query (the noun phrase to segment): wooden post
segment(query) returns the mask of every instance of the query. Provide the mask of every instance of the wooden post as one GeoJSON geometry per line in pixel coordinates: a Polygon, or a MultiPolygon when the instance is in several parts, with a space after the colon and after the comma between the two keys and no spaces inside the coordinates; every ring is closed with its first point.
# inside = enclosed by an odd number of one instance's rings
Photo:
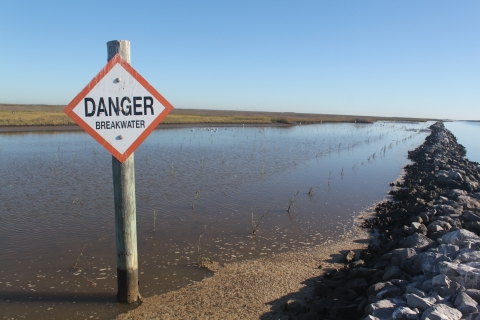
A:
{"type": "MultiPolygon", "coordinates": [[[[135,181],[134,164],[134,155],[133,152],[126,161],[122,163],[112,156],[113,185],[114,189],[115,215],[116,243],[117,279],[118,290],[117,295],[117,299],[121,302],[132,303],[136,302],[141,298],[138,287],[138,254],[137,250],[136,217],[135,181]]],[[[107,42],[108,54],[108,62],[118,53],[125,60],[130,64],[130,42],[125,40],[116,40],[107,42]]]]}

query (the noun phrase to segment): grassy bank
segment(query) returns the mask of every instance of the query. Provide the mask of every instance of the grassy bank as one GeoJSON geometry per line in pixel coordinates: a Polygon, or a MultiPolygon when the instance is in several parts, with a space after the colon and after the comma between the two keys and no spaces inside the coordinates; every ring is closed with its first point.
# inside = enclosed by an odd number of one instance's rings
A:
{"type": "MultiPolygon", "coordinates": [[[[380,120],[395,121],[424,121],[429,119],[386,117],[316,114],[268,112],[240,111],[204,110],[188,109],[175,109],[164,119],[163,123],[168,124],[267,124],[281,123],[286,124],[334,122],[346,122],[369,123],[380,120]]],[[[45,105],[26,105],[0,104],[0,127],[27,126],[51,126],[74,125],[76,124],[62,112],[65,106],[45,105]]]]}

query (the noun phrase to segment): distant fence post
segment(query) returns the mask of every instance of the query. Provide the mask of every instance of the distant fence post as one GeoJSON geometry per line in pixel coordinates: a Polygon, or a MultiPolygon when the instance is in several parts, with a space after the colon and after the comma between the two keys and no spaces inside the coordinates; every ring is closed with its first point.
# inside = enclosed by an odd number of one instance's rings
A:
{"type": "MultiPolygon", "coordinates": [[[[134,153],[132,153],[127,160],[122,163],[113,156],[112,157],[113,185],[114,192],[115,212],[116,250],[117,272],[117,281],[118,287],[117,298],[119,302],[133,303],[141,299],[138,286],[138,262],[136,216],[135,181],[134,162],[134,153]]],[[[125,60],[130,64],[130,42],[126,40],[116,40],[107,42],[108,56],[108,62],[118,53],[125,60]]]]}

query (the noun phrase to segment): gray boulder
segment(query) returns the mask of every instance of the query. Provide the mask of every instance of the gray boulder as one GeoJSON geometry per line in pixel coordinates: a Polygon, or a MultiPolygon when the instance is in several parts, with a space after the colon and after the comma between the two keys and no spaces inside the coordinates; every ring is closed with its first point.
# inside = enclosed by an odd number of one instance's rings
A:
{"type": "Polygon", "coordinates": [[[372,285],[367,289],[366,294],[368,296],[375,296],[381,291],[391,288],[396,287],[396,286],[389,282],[380,282],[372,285]]]}
{"type": "Polygon", "coordinates": [[[420,317],[419,313],[407,307],[401,307],[399,308],[393,312],[392,317],[393,319],[402,320],[410,320],[408,319],[415,320],[420,319],[420,317]]]}
{"type": "MultiPolygon", "coordinates": [[[[452,204],[452,205],[445,204],[435,205],[432,209],[437,212],[436,215],[441,216],[460,215],[462,211],[461,207],[453,203],[452,204]]],[[[430,212],[430,207],[429,210],[430,212]]]]}
{"type": "Polygon", "coordinates": [[[422,298],[418,296],[415,294],[406,294],[405,296],[409,308],[416,308],[420,310],[420,311],[424,311],[431,307],[435,304],[436,300],[435,298],[422,298]]]}
{"type": "Polygon", "coordinates": [[[395,266],[391,266],[386,269],[382,279],[384,281],[386,281],[394,279],[399,279],[402,277],[404,277],[404,273],[399,267],[395,266]]]}
{"type": "Polygon", "coordinates": [[[426,235],[428,231],[426,226],[424,224],[416,222],[412,222],[411,225],[412,230],[417,233],[419,233],[425,235],[426,235]]]}
{"type": "Polygon", "coordinates": [[[393,312],[397,309],[401,307],[405,307],[406,303],[403,299],[395,298],[391,298],[389,299],[385,299],[369,305],[365,308],[365,312],[375,317],[382,319],[392,319],[393,312]]]}
{"type": "Polygon", "coordinates": [[[419,289],[420,289],[425,292],[428,292],[433,289],[432,279],[429,279],[424,281],[419,289]]]}
{"type": "Polygon", "coordinates": [[[354,261],[355,257],[355,252],[353,251],[346,251],[341,257],[339,262],[342,263],[349,263],[353,261],[354,261]]]}
{"type": "Polygon", "coordinates": [[[458,294],[454,302],[454,306],[465,315],[465,314],[477,312],[479,311],[479,306],[477,302],[473,299],[466,293],[464,292],[460,292],[462,293],[458,294]]]}
{"type": "Polygon", "coordinates": [[[409,248],[422,249],[427,249],[432,246],[435,242],[422,234],[416,233],[414,233],[406,238],[401,240],[399,244],[403,247],[409,248]]]}
{"type": "Polygon", "coordinates": [[[446,261],[450,261],[450,259],[446,256],[439,253],[431,252],[426,252],[419,255],[422,257],[423,266],[422,264],[422,269],[425,274],[428,273],[435,273],[435,274],[440,272],[439,265],[440,262],[446,261]]]}
{"type": "Polygon", "coordinates": [[[464,241],[468,240],[474,242],[480,241],[480,237],[478,236],[474,233],[464,229],[460,229],[462,230],[458,230],[450,232],[442,236],[442,239],[443,243],[457,245],[464,241]]]}
{"type": "Polygon", "coordinates": [[[449,222],[441,220],[437,220],[430,223],[427,228],[427,231],[432,233],[433,232],[444,231],[442,230],[448,231],[452,226],[449,222]]]}
{"type": "Polygon", "coordinates": [[[423,314],[421,318],[423,320],[460,320],[462,316],[461,312],[444,304],[437,304],[427,309],[423,314]]]}
{"type": "Polygon", "coordinates": [[[439,264],[440,273],[446,275],[450,279],[455,281],[466,288],[471,289],[480,289],[480,269],[471,266],[466,264],[460,264],[446,261],[439,264]]]}
{"type": "Polygon", "coordinates": [[[432,280],[433,290],[439,294],[443,296],[450,296],[455,294],[460,290],[463,288],[455,281],[450,280],[446,275],[441,274],[432,278],[432,280]]]}
{"type": "Polygon", "coordinates": [[[480,313],[473,313],[466,315],[464,319],[467,320],[480,320],[480,313]]]}
{"type": "Polygon", "coordinates": [[[446,275],[440,274],[442,275],[438,275],[432,278],[432,285],[435,286],[450,286],[451,282],[451,281],[446,275]]]}
{"type": "Polygon", "coordinates": [[[376,297],[378,300],[382,300],[384,299],[398,297],[402,295],[402,290],[398,287],[394,286],[396,287],[394,287],[380,291],[376,296],[376,297]]]}
{"type": "Polygon", "coordinates": [[[346,285],[343,287],[346,289],[351,289],[358,293],[359,294],[365,291],[368,287],[368,282],[363,278],[355,278],[357,279],[352,279],[348,281],[346,285]]]}
{"type": "Polygon", "coordinates": [[[469,210],[465,210],[463,213],[463,217],[464,217],[466,221],[471,222],[480,222],[480,216],[474,212],[469,210]]]}
{"type": "Polygon", "coordinates": [[[461,205],[462,205],[464,209],[469,209],[480,208],[480,201],[474,198],[467,195],[463,195],[458,197],[457,197],[456,201],[461,205]]]}
{"type": "Polygon", "coordinates": [[[407,287],[405,291],[406,294],[414,294],[422,298],[426,297],[426,294],[422,291],[414,287],[408,286],[407,287]]]}
{"type": "Polygon", "coordinates": [[[465,252],[458,255],[457,260],[458,260],[463,263],[468,262],[480,262],[480,251],[473,251],[471,252],[465,252]]]}
{"type": "Polygon", "coordinates": [[[441,244],[440,246],[436,248],[438,253],[445,255],[450,258],[453,259],[456,257],[457,253],[460,249],[457,245],[447,244],[441,244]]]}
{"type": "Polygon", "coordinates": [[[450,198],[456,198],[461,195],[466,195],[467,193],[467,191],[459,189],[452,189],[446,193],[446,196],[450,198]]]}
{"type": "Polygon", "coordinates": [[[473,299],[478,303],[480,303],[480,290],[476,289],[466,289],[465,292],[473,299]]]}

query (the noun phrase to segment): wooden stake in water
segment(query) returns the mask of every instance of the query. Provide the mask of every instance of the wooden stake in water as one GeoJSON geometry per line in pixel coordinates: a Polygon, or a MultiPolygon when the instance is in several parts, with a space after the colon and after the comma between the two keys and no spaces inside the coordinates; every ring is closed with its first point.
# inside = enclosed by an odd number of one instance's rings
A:
{"type": "MultiPolygon", "coordinates": [[[[117,299],[121,302],[132,303],[136,302],[141,298],[138,287],[138,254],[137,250],[136,217],[135,181],[134,164],[134,154],[132,153],[128,159],[122,163],[112,156],[113,185],[114,189],[115,215],[116,243],[117,277],[118,290],[117,299]]],[[[130,64],[130,42],[125,40],[114,40],[107,43],[109,62],[117,53],[130,64]]]]}

